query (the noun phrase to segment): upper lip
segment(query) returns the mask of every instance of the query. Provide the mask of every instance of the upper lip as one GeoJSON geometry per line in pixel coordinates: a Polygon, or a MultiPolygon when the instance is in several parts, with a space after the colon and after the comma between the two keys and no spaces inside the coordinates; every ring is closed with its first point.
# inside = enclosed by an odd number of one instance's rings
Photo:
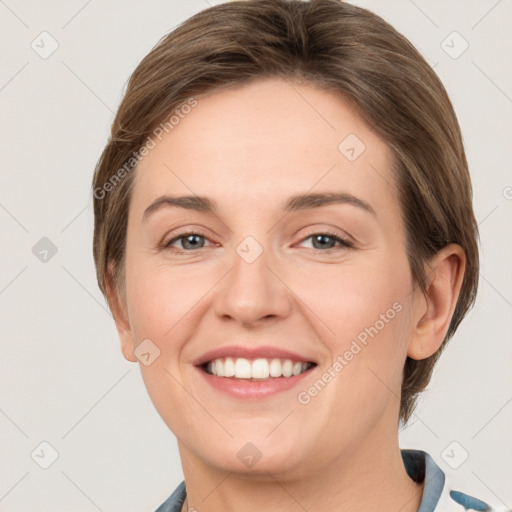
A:
{"type": "Polygon", "coordinates": [[[254,359],[255,358],[265,358],[270,359],[275,358],[288,359],[301,362],[315,362],[310,358],[291,351],[271,346],[266,346],[250,347],[238,345],[230,345],[208,351],[196,359],[193,363],[196,367],[218,358],[228,357],[254,359]]]}

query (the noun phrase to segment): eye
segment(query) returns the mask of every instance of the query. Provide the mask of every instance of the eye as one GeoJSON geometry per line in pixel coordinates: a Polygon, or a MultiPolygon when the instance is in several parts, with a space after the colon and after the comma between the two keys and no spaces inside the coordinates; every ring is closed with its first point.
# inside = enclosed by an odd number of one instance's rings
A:
{"type": "Polygon", "coordinates": [[[304,239],[302,243],[308,239],[312,239],[312,243],[313,249],[324,250],[335,249],[337,243],[342,248],[351,248],[354,246],[350,242],[336,235],[331,233],[326,232],[324,233],[315,233],[310,235],[304,239]]]}
{"type": "Polygon", "coordinates": [[[177,247],[178,250],[184,251],[188,252],[203,248],[205,244],[206,237],[198,233],[184,233],[170,240],[163,245],[166,249],[171,247],[177,242],[181,242],[181,248],[177,247]]]}
{"type": "MultiPolygon", "coordinates": [[[[205,247],[205,243],[208,239],[204,236],[198,233],[189,232],[191,233],[185,233],[175,237],[163,244],[163,248],[168,249],[173,247],[179,251],[186,252],[192,252],[201,249],[205,247]],[[180,243],[181,247],[176,247],[175,243],[180,243]]],[[[314,233],[303,239],[302,243],[309,239],[312,239],[312,248],[314,249],[327,251],[331,249],[335,249],[337,244],[341,248],[352,248],[353,246],[350,242],[332,233],[323,232],[321,233],[314,233]]]]}

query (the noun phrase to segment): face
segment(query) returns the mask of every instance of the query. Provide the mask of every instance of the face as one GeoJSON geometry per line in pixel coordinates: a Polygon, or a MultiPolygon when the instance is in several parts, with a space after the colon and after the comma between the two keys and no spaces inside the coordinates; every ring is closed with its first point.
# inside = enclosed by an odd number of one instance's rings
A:
{"type": "Polygon", "coordinates": [[[326,467],[340,457],[375,447],[396,435],[402,370],[411,336],[413,307],[412,281],[406,253],[404,232],[388,147],[338,96],[308,86],[267,79],[197,98],[197,105],[138,164],[129,214],[126,253],[126,330],[120,334],[125,358],[140,362],[141,373],[156,409],[178,439],[182,453],[200,463],[226,471],[293,476],[326,467]]]}

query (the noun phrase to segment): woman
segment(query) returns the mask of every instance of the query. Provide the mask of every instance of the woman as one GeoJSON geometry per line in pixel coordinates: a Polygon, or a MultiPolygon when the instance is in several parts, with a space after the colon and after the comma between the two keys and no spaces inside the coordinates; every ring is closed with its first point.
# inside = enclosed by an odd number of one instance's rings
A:
{"type": "Polygon", "coordinates": [[[439,79],[413,46],[377,15],[337,0],[300,1],[252,0],[218,5],[196,14],[167,36],[144,58],[131,77],[94,177],[95,217],[94,252],[99,285],[113,311],[125,359],[140,363],[145,385],[159,414],[177,438],[185,480],[157,511],[373,510],[410,512],[492,510],[487,504],[450,486],[443,472],[426,451],[399,449],[398,425],[406,424],[442,350],[475,300],[478,275],[477,227],[473,211],[470,179],[459,126],[448,96],[439,79]]]}

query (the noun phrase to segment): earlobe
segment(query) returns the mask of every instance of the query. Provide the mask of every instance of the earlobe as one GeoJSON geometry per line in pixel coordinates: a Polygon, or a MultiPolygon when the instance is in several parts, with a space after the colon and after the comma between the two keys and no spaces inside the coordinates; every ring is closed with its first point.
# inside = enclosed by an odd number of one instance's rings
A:
{"type": "Polygon", "coordinates": [[[137,362],[137,359],[134,354],[134,343],[131,334],[126,339],[120,336],[121,346],[121,350],[125,359],[131,362],[137,362]]]}
{"type": "Polygon", "coordinates": [[[419,294],[415,299],[415,303],[419,305],[414,310],[413,328],[412,337],[407,354],[410,358],[420,360],[429,357],[439,349],[447,333],[460,292],[464,276],[466,260],[463,249],[458,244],[449,244],[437,253],[430,261],[427,271],[427,290],[423,293],[420,289],[415,293],[419,294]]]}
{"type": "Polygon", "coordinates": [[[106,281],[106,292],[108,301],[111,309],[118,333],[120,341],[122,353],[126,360],[133,362],[137,362],[137,359],[134,354],[134,342],[126,311],[122,306],[119,294],[113,282],[112,273],[112,268],[110,265],[106,281]]]}

